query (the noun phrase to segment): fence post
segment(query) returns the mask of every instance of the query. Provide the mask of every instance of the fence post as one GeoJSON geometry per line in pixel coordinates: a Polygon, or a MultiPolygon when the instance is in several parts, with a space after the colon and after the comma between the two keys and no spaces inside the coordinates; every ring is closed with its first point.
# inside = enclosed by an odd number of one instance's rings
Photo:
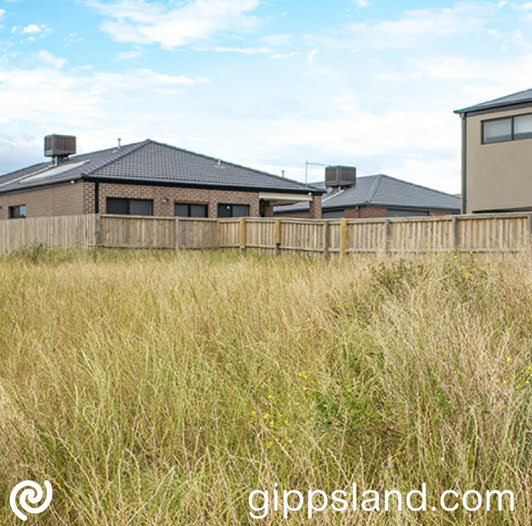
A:
{"type": "Polygon", "coordinates": [[[240,232],[239,230],[240,238],[240,249],[243,250],[246,248],[247,238],[247,228],[246,221],[244,217],[241,217],[239,223],[240,221],[240,232]]]}
{"type": "Polygon", "coordinates": [[[215,235],[214,246],[217,250],[221,248],[221,236],[220,229],[221,231],[220,223],[220,219],[218,218],[216,219],[215,228],[215,235]]]}
{"type": "Polygon", "coordinates": [[[385,221],[385,233],[384,248],[384,252],[386,255],[389,254],[390,250],[391,236],[391,223],[389,218],[388,217],[385,221]]]}
{"type": "Polygon", "coordinates": [[[101,247],[102,245],[101,221],[101,214],[96,214],[95,235],[95,243],[97,248],[101,247]]]}
{"type": "Polygon", "coordinates": [[[342,258],[346,256],[347,252],[348,239],[347,230],[347,218],[344,217],[340,219],[340,257],[342,258]]]}
{"type": "Polygon", "coordinates": [[[452,217],[452,249],[455,253],[458,249],[458,216],[454,215],[452,217]]]}
{"type": "Polygon", "coordinates": [[[274,224],[274,238],[275,250],[275,254],[279,254],[281,242],[281,220],[279,219],[275,219],[274,224]]]}
{"type": "Polygon", "coordinates": [[[175,220],[175,250],[178,251],[179,251],[180,247],[179,240],[180,228],[179,217],[176,217],[175,220]]]}
{"type": "Polygon", "coordinates": [[[330,256],[329,252],[330,240],[330,232],[329,221],[325,220],[323,224],[324,224],[324,256],[326,259],[330,256]]]}

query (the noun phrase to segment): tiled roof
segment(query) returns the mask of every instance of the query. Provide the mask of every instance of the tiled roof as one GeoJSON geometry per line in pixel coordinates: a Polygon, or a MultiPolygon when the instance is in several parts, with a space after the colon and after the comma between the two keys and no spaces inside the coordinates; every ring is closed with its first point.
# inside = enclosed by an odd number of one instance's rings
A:
{"type": "Polygon", "coordinates": [[[52,162],[38,164],[0,177],[0,192],[4,192],[78,179],[119,180],[134,182],[201,186],[202,187],[227,187],[247,189],[268,190],[276,192],[308,192],[319,193],[319,190],[295,181],[171,146],[150,140],[98,152],[73,156],[60,165],[64,170],[58,175],[52,162]],[[72,166],[71,171],[66,168],[72,166]],[[86,162],[80,165],[81,160],[86,162]]]}
{"type": "MultiPolygon", "coordinates": [[[[359,206],[378,206],[394,208],[418,208],[436,210],[460,211],[460,199],[452,195],[381,174],[377,175],[357,177],[356,184],[334,194],[324,195],[322,199],[322,210],[354,207],[359,206]]],[[[275,207],[275,212],[283,212],[302,211],[308,208],[308,203],[275,207]]]]}
{"type": "Polygon", "coordinates": [[[522,91],[478,104],[465,108],[459,110],[455,110],[455,113],[466,113],[498,108],[523,103],[532,102],[532,89],[522,91]]]}
{"type": "Polygon", "coordinates": [[[104,150],[80,155],[70,156],[68,160],[59,166],[66,168],[71,166],[71,170],[66,170],[59,174],[54,174],[55,165],[50,161],[41,163],[0,176],[0,193],[24,189],[73,180],[77,180],[81,179],[82,172],[89,167],[100,163],[109,158],[115,156],[118,150],[117,148],[112,148],[104,150]],[[24,182],[32,176],[32,182],[24,182]],[[82,161],[87,161],[82,165],[78,165],[82,161]],[[39,178],[34,177],[38,174],[39,178]]]}

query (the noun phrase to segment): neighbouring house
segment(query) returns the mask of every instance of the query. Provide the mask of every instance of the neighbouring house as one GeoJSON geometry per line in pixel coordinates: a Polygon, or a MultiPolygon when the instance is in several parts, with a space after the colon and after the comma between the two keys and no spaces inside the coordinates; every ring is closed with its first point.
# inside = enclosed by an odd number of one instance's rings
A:
{"type": "Polygon", "coordinates": [[[532,88],[510,95],[455,111],[462,118],[462,213],[532,211],[532,88]]]}
{"type": "MultiPolygon", "coordinates": [[[[356,167],[331,166],[326,168],[325,182],[311,183],[315,187],[327,191],[322,200],[322,218],[337,218],[342,217],[355,218],[407,217],[456,214],[460,212],[460,199],[452,195],[381,174],[361,177],[356,177],[356,167]]],[[[275,215],[294,217],[310,217],[311,211],[307,203],[298,203],[286,206],[279,206],[275,208],[275,215]]]]}
{"type": "Polygon", "coordinates": [[[0,219],[94,213],[221,218],[251,216],[273,216],[273,206],[305,202],[308,206],[310,217],[320,218],[322,190],[281,177],[150,140],[85,154],[76,155],[76,137],[52,135],[45,138],[45,153],[51,160],[0,176],[0,219]]]}

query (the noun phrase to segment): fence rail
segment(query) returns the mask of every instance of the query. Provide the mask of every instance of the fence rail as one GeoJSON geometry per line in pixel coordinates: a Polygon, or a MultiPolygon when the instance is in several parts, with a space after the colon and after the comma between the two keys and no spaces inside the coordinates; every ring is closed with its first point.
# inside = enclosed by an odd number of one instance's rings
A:
{"type": "Polygon", "coordinates": [[[89,248],[94,247],[123,248],[193,249],[245,249],[276,253],[290,251],[341,256],[360,253],[400,254],[449,251],[458,252],[512,252],[530,249],[532,241],[532,213],[403,218],[318,220],[287,218],[254,218],[210,219],[153,217],[98,214],[20,219],[0,221],[0,255],[43,243],[49,247],[89,248]]]}

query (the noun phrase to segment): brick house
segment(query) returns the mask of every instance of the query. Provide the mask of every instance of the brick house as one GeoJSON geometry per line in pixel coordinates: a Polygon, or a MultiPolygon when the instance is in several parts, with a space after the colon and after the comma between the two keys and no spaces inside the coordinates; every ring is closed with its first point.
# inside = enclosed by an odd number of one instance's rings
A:
{"type": "MultiPolygon", "coordinates": [[[[356,178],[356,167],[331,166],[326,168],[325,181],[310,184],[327,192],[322,199],[322,215],[323,219],[344,217],[351,218],[369,218],[423,216],[458,214],[460,210],[460,198],[452,195],[381,174],[356,178]]],[[[312,217],[310,208],[307,203],[296,203],[289,205],[275,207],[275,215],[287,217],[312,217]]]]}
{"type": "Polygon", "coordinates": [[[274,207],[282,204],[307,203],[309,217],[320,218],[322,190],[284,178],[150,140],[90,153],[75,155],[76,137],[52,135],[45,138],[45,155],[52,157],[52,161],[42,163],[0,176],[0,219],[92,213],[106,213],[163,216],[210,217],[272,216],[274,207]]]}

